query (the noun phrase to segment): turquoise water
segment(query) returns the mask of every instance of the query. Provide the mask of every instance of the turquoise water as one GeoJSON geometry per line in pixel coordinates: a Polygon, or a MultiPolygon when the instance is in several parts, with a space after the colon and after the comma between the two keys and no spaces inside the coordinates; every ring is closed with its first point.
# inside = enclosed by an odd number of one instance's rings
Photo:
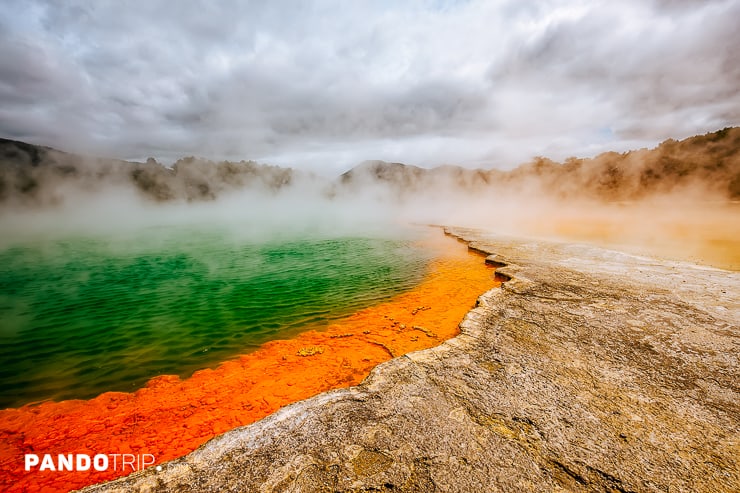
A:
{"type": "Polygon", "coordinates": [[[133,391],[155,375],[174,374],[185,377],[200,369],[251,350],[269,340],[288,337],[305,328],[317,327],[415,286],[424,275],[428,254],[410,238],[373,238],[353,237],[255,241],[215,228],[207,230],[188,228],[156,228],[115,237],[79,236],[17,244],[0,252],[0,409],[46,399],[89,398],[106,391],[133,391]]]}

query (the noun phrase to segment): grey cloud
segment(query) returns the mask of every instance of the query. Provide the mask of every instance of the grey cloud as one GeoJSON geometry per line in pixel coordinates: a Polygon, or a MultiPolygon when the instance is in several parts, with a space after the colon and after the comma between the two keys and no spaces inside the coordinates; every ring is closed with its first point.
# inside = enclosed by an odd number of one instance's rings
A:
{"type": "Polygon", "coordinates": [[[385,138],[432,133],[445,134],[451,126],[462,127],[465,122],[474,118],[485,98],[479,94],[470,93],[455,85],[438,81],[418,84],[402,91],[377,94],[370,89],[358,98],[349,91],[344,94],[325,94],[317,101],[313,102],[297,99],[288,111],[279,112],[269,117],[270,126],[278,135],[325,136],[343,134],[349,138],[376,137],[385,138]],[[297,115],[293,111],[298,108],[297,115]]]}
{"type": "Polygon", "coordinates": [[[4,104],[29,105],[35,102],[56,102],[60,93],[76,89],[81,82],[77,76],[60,62],[53,51],[30,40],[22,39],[15,39],[6,32],[0,32],[0,96],[4,104]]]}
{"type": "Polygon", "coordinates": [[[527,45],[508,59],[494,65],[491,74],[494,79],[514,84],[525,82],[530,86],[582,99],[591,95],[595,98],[611,101],[614,107],[615,128],[634,135],[638,127],[641,134],[665,138],[665,131],[682,133],[693,131],[678,121],[669,129],[657,122],[653,133],[645,119],[662,120],[668,114],[685,117],[682,112],[698,113],[710,125],[722,126],[738,120],[738,92],[740,88],[740,60],[735,46],[740,45],[740,33],[736,28],[736,19],[740,17],[740,3],[729,1],[700,4],[679,1],[681,9],[677,10],[675,2],[661,2],[660,8],[653,12],[645,5],[621,10],[628,13],[620,18],[608,9],[593,8],[585,16],[550,25],[535,42],[527,45]]]}
{"type": "Polygon", "coordinates": [[[594,145],[618,148],[635,142],[710,130],[738,122],[737,93],[740,65],[735,47],[740,43],[733,21],[740,16],[737,2],[662,1],[582,4],[567,1],[454,3],[438,9],[432,4],[387,4],[352,2],[150,2],[11,2],[0,17],[0,133],[71,150],[89,149],[99,154],[128,158],[154,156],[165,161],[192,154],[215,158],[287,159],[298,155],[295,165],[336,166],[339,161],[386,158],[430,165],[445,162],[506,164],[554,149],[580,155],[593,151],[594,145]],[[592,141],[605,126],[614,130],[609,140],[592,141]]]}

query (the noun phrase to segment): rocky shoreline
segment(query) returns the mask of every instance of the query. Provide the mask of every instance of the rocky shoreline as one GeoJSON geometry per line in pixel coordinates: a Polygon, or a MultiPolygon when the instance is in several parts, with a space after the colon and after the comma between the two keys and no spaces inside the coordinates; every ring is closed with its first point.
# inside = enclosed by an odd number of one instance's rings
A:
{"type": "Polygon", "coordinates": [[[485,232],[450,228],[445,231],[484,253],[507,283],[483,294],[461,324],[461,334],[436,347],[402,356],[379,365],[360,386],[332,391],[283,408],[259,422],[223,434],[186,456],[112,482],[85,488],[84,492],[153,491],[262,491],[267,492],[348,491],[512,491],[727,492],[740,490],[740,371],[738,363],[740,306],[740,273],[644,258],[592,247],[495,236],[485,232]]]}

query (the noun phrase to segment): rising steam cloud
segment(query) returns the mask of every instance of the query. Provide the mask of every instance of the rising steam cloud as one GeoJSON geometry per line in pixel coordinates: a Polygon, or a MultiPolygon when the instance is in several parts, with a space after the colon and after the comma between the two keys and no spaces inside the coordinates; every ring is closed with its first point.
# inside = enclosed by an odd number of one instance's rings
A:
{"type": "Polygon", "coordinates": [[[608,152],[591,159],[570,158],[561,164],[541,157],[512,170],[473,170],[452,166],[428,169],[397,163],[367,161],[336,178],[325,178],[303,171],[249,162],[215,162],[191,157],[178,160],[172,167],[164,167],[152,159],[145,163],[89,158],[12,141],[2,141],[2,164],[0,178],[0,218],[6,231],[22,232],[77,228],[88,229],[133,227],[181,222],[197,223],[236,222],[245,234],[372,232],[394,225],[400,227],[407,223],[444,224],[487,228],[509,233],[566,237],[663,251],[671,255],[735,267],[738,245],[726,225],[737,223],[740,187],[740,128],[731,128],[681,141],[667,140],[655,149],[620,153],[608,152]]]}

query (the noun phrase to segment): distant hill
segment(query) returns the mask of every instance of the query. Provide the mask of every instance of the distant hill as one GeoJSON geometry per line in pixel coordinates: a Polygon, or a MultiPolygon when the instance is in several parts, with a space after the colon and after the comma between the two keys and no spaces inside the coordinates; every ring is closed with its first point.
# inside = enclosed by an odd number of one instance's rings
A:
{"type": "Polygon", "coordinates": [[[571,158],[562,163],[557,163],[545,158],[539,158],[513,171],[509,178],[515,181],[534,176],[545,190],[551,190],[565,198],[579,196],[611,200],[637,200],[653,195],[684,191],[688,192],[697,191],[709,193],[721,198],[740,199],[740,128],[735,127],[685,139],[681,141],[667,140],[654,149],[645,149],[623,153],[607,152],[590,159],[571,158]]]}
{"type": "MultiPolygon", "coordinates": [[[[719,199],[740,200],[740,128],[733,127],[679,141],[669,139],[653,149],[644,149],[622,153],[608,152],[589,159],[570,158],[561,163],[540,156],[510,171],[471,169],[454,166],[445,166],[429,169],[398,163],[366,161],[331,181],[318,183],[328,197],[372,186],[386,189],[400,197],[431,193],[486,193],[533,194],[561,199],[583,199],[605,201],[633,201],[656,195],[678,192],[719,199]]],[[[0,138],[0,204],[47,206],[59,203],[70,190],[95,191],[106,185],[132,188],[149,200],[160,202],[176,200],[196,201],[211,200],[226,192],[255,188],[274,192],[290,186],[300,173],[292,169],[259,164],[252,161],[218,162],[192,157],[181,158],[170,168],[161,165],[151,158],[144,163],[75,155],[50,148],[0,138]]]]}
{"type": "Polygon", "coordinates": [[[349,186],[373,183],[391,187],[400,193],[408,193],[423,192],[433,188],[437,189],[450,187],[454,189],[479,190],[495,184],[501,180],[505,173],[498,170],[471,170],[457,166],[447,165],[429,169],[398,163],[389,163],[382,161],[366,161],[339,176],[339,183],[344,186],[349,186]]]}
{"type": "Polygon", "coordinates": [[[76,155],[46,147],[0,138],[0,203],[41,206],[55,205],[63,200],[64,193],[70,190],[94,191],[108,185],[133,188],[146,198],[158,202],[174,200],[200,201],[214,199],[222,192],[237,190],[252,186],[268,190],[277,190],[291,183],[295,172],[290,169],[258,164],[252,161],[231,162],[227,161],[216,162],[193,157],[181,158],[170,168],[163,166],[151,158],[144,163],[76,155]]]}
{"type": "Polygon", "coordinates": [[[508,172],[496,170],[471,170],[454,166],[446,166],[430,169],[379,161],[364,162],[341,176],[340,183],[345,186],[373,183],[393,187],[399,194],[439,188],[440,182],[463,190],[478,191],[489,188],[543,194],[565,199],[573,198],[624,201],[639,200],[650,196],[684,190],[711,194],[718,198],[740,200],[740,128],[733,127],[679,141],[668,139],[654,149],[645,149],[623,153],[609,152],[588,159],[570,158],[561,164],[541,156],[508,172]]]}

